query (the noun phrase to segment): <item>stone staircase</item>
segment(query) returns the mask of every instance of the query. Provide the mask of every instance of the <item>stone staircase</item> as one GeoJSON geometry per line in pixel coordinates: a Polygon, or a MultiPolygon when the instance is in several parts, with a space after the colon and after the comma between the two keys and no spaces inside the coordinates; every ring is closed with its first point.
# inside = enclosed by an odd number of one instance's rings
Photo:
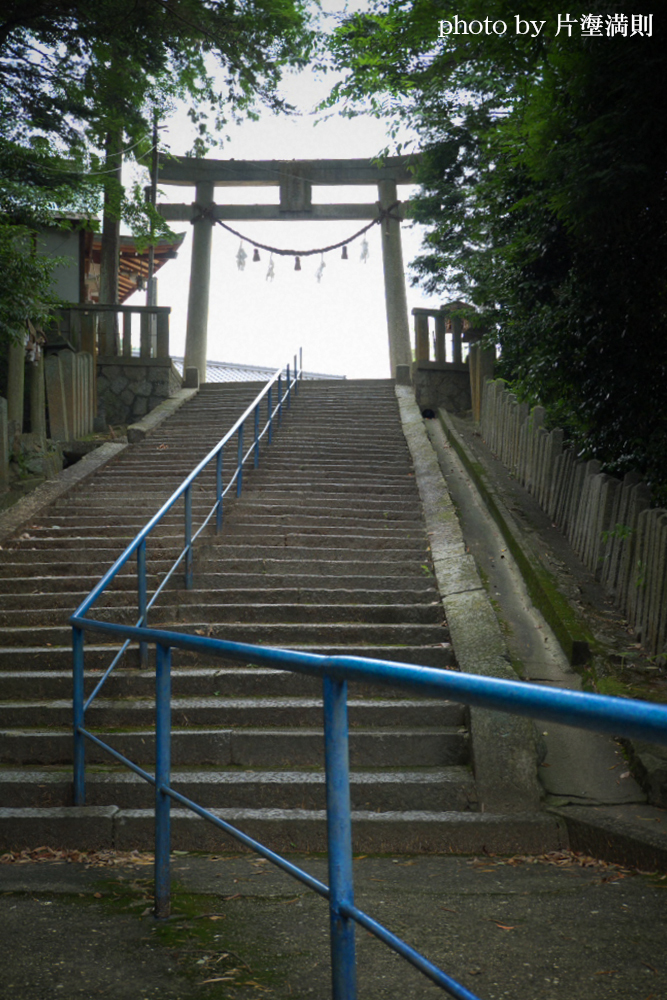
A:
{"type": "MultiPolygon", "coordinates": [[[[455,670],[455,660],[434,579],[413,468],[400,423],[393,383],[378,381],[305,381],[257,469],[244,476],[244,496],[227,504],[222,535],[207,534],[197,545],[194,590],[170,588],[151,612],[150,624],[233,640],[333,654],[343,652],[455,670]]],[[[68,617],[133,536],[236,419],[258,391],[257,383],[206,386],[151,436],[130,448],[33,521],[0,554],[0,847],[44,843],[149,848],[152,844],[152,788],[88,742],[87,807],[74,810],[71,806],[71,634],[68,617]]],[[[316,679],[260,667],[204,658],[174,650],[172,776],[174,787],[276,849],[323,850],[326,846],[320,682],[316,679]]],[[[445,701],[413,698],[396,689],[351,686],[349,700],[354,850],[395,851],[483,849],[485,834],[475,834],[476,798],[464,708],[445,701]]],[[[153,763],[153,669],[140,669],[137,649],[131,648],[87,714],[87,726],[148,770],[153,763]]],[[[172,809],[172,846],[183,849],[238,849],[220,831],[175,805],[172,809]]],[[[182,506],[165,520],[148,544],[149,594],[183,545],[182,506]]],[[[96,608],[96,617],[136,622],[136,580],[128,565],[96,608]]],[[[86,647],[87,692],[111,659],[108,645],[89,634],[86,647]]],[[[212,473],[194,495],[195,522],[212,500],[212,473]]]]}

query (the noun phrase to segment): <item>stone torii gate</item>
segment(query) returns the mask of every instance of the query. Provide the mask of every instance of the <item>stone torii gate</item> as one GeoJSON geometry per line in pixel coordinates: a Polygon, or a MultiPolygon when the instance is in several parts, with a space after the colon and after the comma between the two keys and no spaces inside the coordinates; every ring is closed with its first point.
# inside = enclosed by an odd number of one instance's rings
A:
{"type": "Polygon", "coordinates": [[[206,378],[207,340],[212,229],[217,220],[226,223],[243,220],[291,221],[310,220],[381,220],[383,265],[391,376],[407,382],[412,360],[401,241],[400,221],[405,216],[396,193],[398,184],[414,184],[414,177],[409,167],[417,162],[417,157],[388,157],[379,165],[364,159],[308,160],[220,160],[178,157],[160,160],[158,181],[163,184],[196,187],[195,204],[159,205],[160,214],[168,221],[190,221],[194,226],[184,367],[197,367],[201,382],[206,378]],[[377,185],[379,200],[373,204],[340,204],[312,205],[311,194],[313,185],[377,185]],[[280,204],[228,205],[215,203],[215,188],[235,186],[277,186],[280,190],[280,204]]]}

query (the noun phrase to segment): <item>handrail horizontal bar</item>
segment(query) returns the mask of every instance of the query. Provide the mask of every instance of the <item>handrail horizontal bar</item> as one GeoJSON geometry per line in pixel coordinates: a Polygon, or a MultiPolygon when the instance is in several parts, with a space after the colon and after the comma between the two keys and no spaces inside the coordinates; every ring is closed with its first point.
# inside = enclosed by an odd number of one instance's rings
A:
{"type": "Polygon", "coordinates": [[[454,701],[618,736],[626,736],[667,745],[667,707],[646,702],[561,689],[552,689],[544,686],[382,660],[340,656],[327,657],[322,655],[189,635],[164,630],[135,627],[85,619],[75,614],[70,620],[73,625],[127,636],[140,640],[233,659],[264,663],[279,669],[290,670],[315,676],[329,675],[339,680],[375,682],[450,698],[454,701]]]}
{"type": "Polygon", "coordinates": [[[77,732],[111,754],[116,759],[127,766],[150,784],[155,785],[156,783],[155,776],[144,770],[120,753],[81,726],[77,728],[77,732]]]}
{"type": "Polygon", "coordinates": [[[273,852],[262,844],[191,800],[168,786],[160,785],[160,791],[166,794],[203,818],[213,823],[257,853],[269,860],[325,898],[329,898],[329,888],[309,874],[273,852]]]}
{"type": "Polygon", "coordinates": [[[120,569],[135,552],[140,545],[176,502],[188,489],[199,474],[238,431],[239,427],[245,422],[273,385],[283,373],[284,369],[280,367],[275,372],[245,411],[232,427],[185,479],[169,498],[133,539],[111,567],[77,609],[75,615],[84,614],[94,603],[120,569]]]}
{"type": "Polygon", "coordinates": [[[390,947],[431,980],[445,989],[458,1000],[479,1000],[478,996],[467,989],[445,973],[410,946],[364,912],[353,905],[344,902],[339,904],[340,912],[345,916],[352,919],[390,947]]]}

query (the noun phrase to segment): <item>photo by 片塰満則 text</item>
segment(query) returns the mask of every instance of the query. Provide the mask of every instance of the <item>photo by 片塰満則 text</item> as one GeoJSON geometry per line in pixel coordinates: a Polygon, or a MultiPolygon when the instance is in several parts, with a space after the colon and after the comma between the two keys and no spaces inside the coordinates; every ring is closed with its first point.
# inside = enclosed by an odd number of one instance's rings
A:
{"type": "Polygon", "coordinates": [[[556,15],[558,20],[549,25],[547,20],[529,20],[516,15],[509,21],[487,17],[482,20],[465,20],[456,15],[449,20],[439,20],[438,25],[438,34],[441,39],[452,35],[492,35],[501,36],[508,33],[534,38],[542,34],[565,35],[569,37],[611,37],[619,35],[626,37],[651,37],[653,33],[653,15],[615,13],[611,14],[587,14],[577,18],[568,13],[556,15]]]}

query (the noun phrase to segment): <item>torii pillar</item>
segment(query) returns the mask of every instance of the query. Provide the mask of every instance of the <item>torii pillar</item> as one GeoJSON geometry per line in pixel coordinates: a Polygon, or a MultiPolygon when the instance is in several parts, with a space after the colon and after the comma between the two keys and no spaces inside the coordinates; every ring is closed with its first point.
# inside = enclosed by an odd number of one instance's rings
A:
{"type": "Polygon", "coordinates": [[[176,157],[160,161],[159,183],[196,186],[196,202],[192,205],[161,205],[159,209],[164,218],[171,221],[190,221],[194,228],[184,368],[198,368],[200,383],[206,380],[207,340],[212,228],[216,220],[234,223],[241,220],[294,221],[350,220],[354,221],[380,219],[391,376],[396,378],[398,368],[410,369],[412,357],[400,228],[403,213],[397,194],[397,185],[415,183],[410,167],[418,157],[388,157],[379,165],[368,160],[255,161],[213,160],[176,157]],[[377,185],[380,200],[374,204],[313,205],[311,195],[313,185],[339,186],[350,185],[377,185]],[[279,186],[281,204],[227,205],[214,203],[215,188],[227,186],[279,186]]]}
{"type": "Polygon", "coordinates": [[[193,220],[193,237],[184,364],[184,372],[192,366],[198,369],[200,382],[206,382],[207,354],[207,337],[209,301],[212,230],[214,223],[214,185],[212,181],[200,181],[196,187],[195,201],[200,210],[193,220]]]}
{"type": "Polygon", "coordinates": [[[381,223],[383,271],[391,374],[395,379],[398,366],[408,366],[409,372],[412,361],[412,355],[402,250],[400,222],[400,215],[396,212],[399,206],[396,181],[391,180],[381,180],[378,185],[380,206],[383,211],[387,211],[394,207],[387,218],[381,223]]]}

